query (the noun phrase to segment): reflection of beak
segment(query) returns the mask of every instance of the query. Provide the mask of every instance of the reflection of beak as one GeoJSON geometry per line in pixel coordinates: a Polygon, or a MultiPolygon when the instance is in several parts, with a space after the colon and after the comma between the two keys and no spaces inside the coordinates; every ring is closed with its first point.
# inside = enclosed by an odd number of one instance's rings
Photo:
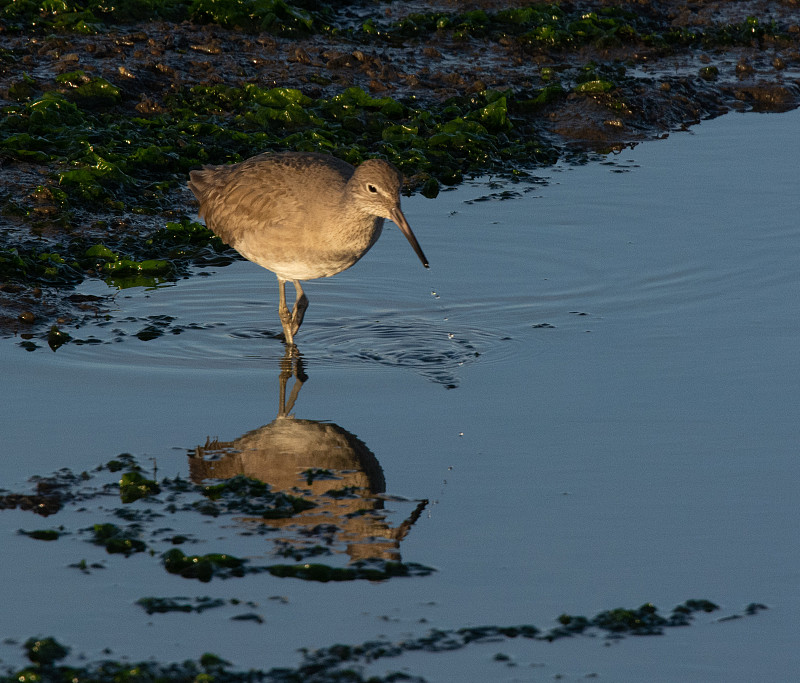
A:
{"type": "Polygon", "coordinates": [[[407,239],[425,267],[429,268],[428,262],[419,244],[406,219],[399,207],[396,207],[391,210],[391,220],[395,222],[407,239]]]}

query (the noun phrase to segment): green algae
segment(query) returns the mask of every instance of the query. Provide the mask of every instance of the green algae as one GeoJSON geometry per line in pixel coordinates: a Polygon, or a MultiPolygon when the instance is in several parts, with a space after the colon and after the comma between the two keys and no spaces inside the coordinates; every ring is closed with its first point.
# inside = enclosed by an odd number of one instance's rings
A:
{"type": "Polygon", "coordinates": [[[661,635],[666,627],[688,626],[693,614],[697,612],[709,613],[718,610],[718,606],[708,600],[690,600],[673,608],[672,614],[666,617],[659,614],[657,608],[649,602],[636,609],[619,608],[601,612],[591,619],[579,616],[561,615],[558,620],[561,625],[550,632],[549,639],[585,632],[588,629],[598,629],[606,632],[612,637],[620,634],[639,635],[661,635]]]}
{"type": "Polygon", "coordinates": [[[75,71],[61,74],[55,77],[56,83],[64,87],[63,92],[71,99],[91,108],[107,108],[119,103],[123,97],[120,88],[112,84],[104,78],[90,76],[80,69],[75,71]]]}
{"type": "MultiPolygon", "coordinates": [[[[398,642],[380,638],[359,644],[337,644],[315,649],[301,648],[301,662],[296,667],[241,671],[234,670],[231,663],[211,653],[204,654],[197,660],[187,660],[179,664],[164,664],[152,660],[136,663],[105,660],[76,667],[55,665],[66,657],[70,650],[52,638],[29,639],[24,646],[32,665],[0,675],[0,683],[47,680],[53,683],[67,683],[77,680],[89,680],[101,683],[130,680],[155,681],[174,683],[189,681],[245,682],[286,683],[293,681],[376,683],[403,680],[424,683],[423,679],[408,673],[364,676],[356,666],[400,657],[408,653],[427,653],[450,652],[479,644],[492,643],[520,638],[543,645],[565,638],[603,634],[613,639],[630,635],[663,635],[665,628],[689,626],[694,613],[718,611],[718,607],[706,600],[690,600],[673,608],[672,614],[686,614],[686,620],[665,618],[659,629],[641,630],[636,618],[643,616],[650,619],[658,614],[658,609],[648,603],[637,609],[621,608],[600,613],[593,618],[569,616],[569,622],[582,627],[570,630],[564,626],[565,617],[558,618],[560,625],[547,631],[530,624],[505,626],[491,625],[453,629],[434,629],[423,635],[406,637],[398,642]],[[613,616],[609,622],[609,615],[624,615],[623,619],[613,616]],[[632,621],[628,615],[639,615],[632,621]]],[[[744,613],[722,618],[719,622],[757,614],[765,606],[755,604],[746,608],[744,613]]],[[[144,599],[141,606],[165,604],[170,611],[174,601],[157,599],[144,599]]],[[[247,614],[240,617],[261,622],[259,615],[247,614]]],[[[495,656],[496,661],[506,661],[506,656],[495,656]]]]}
{"type": "Polygon", "coordinates": [[[12,82],[8,89],[8,96],[10,100],[21,102],[30,99],[35,92],[36,80],[28,74],[24,73],[21,79],[12,82]]]}
{"type": "MultiPolygon", "coordinates": [[[[420,564],[375,558],[353,562],[343,568],[309,562],[259,565],[228,553],[191,554],[174,547],[159,555],[158,544],[193,541],[189,537],[177,535],[172,528],[153,529],[154,524],[163,527],[163,515],[198,512],[193,496],[220,506],[219,514],[240,514],[251,509],[242,501],[249,497],[256,498],[255,507],[258,511],[272,492],[261,482],[242,477],[204,486],[178,478],[161,480],[158,484],[163,495],[126,505],[125,510],[139,509],[136,522],[125,527],[107,522],[91,526],[92,542],[104,547],[108,553],[129,555],[150,550],[150,556],[160,561],[168,573],[204,583],[216,579],[261,575],[326,583],[361,580],[382,581],[399,577],[424,577],[435,570],[420,564]],[[141,507],[144,501],[154,505],[155,509],[141,507]]],[[[646,603],[637,608],[618,607],[600,612],[593,617],[563,613],[552,628],[542,629],[530,624],[507,626],[471,626],[453,630],[436,630],[398,642],[382,640],[357,645],[336,645],[306,653],[296,672],[299,680],[307,680],[312,670],[336,677],[342,666],[418,651],[434,652],[457,649],[476,643],[521,638],[544,643],[571,637],[603,635],[607,638],[663,635],[668,629],[689,626],[698,615],[719,612],[719,606],[706,599],[690,599],[663,615],[654,604],[646,603]]],[[[133,456],[126,452],[91,471],[75,474],[63,469],[52,477],[34,479],[40,494],[58,492],[62,504],[70,500],[91,513],[93,498],[101,498],[99,509],[108,509],[104,501],[117,495],[113,483],[134,473],[133,482],[142,483],[141,467],[133,456]]],[[[20,680],[40,680],[45,668],[49,680],[69,680],[67,669],[55,668],[55,662],[66,654],[66,649],[47,638],[30,640],[34,666],[16,674],[20,680]]],[[[171,612],[198,613],[227,604],[219,599],[146,597],[136,603],[149,614],[171,612]]],[[[751,603],[741,613],[731,614],[717,620],[723,622],[755,615],[767,608],[759,603],[751,603]]],[[[0,507],[15,507],[23,501],[19,493],[0,497],[0,507]]],[[[87,574],[90,567],[109,569],[104,565],[84,560],[76,566],[87,574]]],[[[262,623],[262,616],[249,612],[232,617],[262,623]]],[[[328,473],[322,470],[306,470],[304,477],[325,479],[328,473]]],[[[216,661],[217,673],[234,676],[226,663],[216,661]]],[[[95,678],[91,680],[113,680],[122,673],[112,667],[109,679],[95,678]]],[[[266,680],[278,675],[275,670],[261,673],[266,680]]],[[[161,672],[156,662],[148,673],[161,672]]],[[[229,605],[238,606],[241,602],[230,600],[229,605]]],[[[70,533],[61,526],[58,533],[70,533]]],[[[253,602],[243,604],[255,609],[253,602]]],[[[0,683],[10,680],[0,676],[0,683]]]]}
{"type": "Polygon", "coordinates": [[[42,529],[40,530],[34,530],[30,531],[20,530],[19,533],[35,540],[50,541],[58,540],[62,534],[63,530],[47,529],[42,529]]]}
{"type": "Polygon", "coordinates": [[[168,572],[189,579],[197,579],[203,582],[208,582],[214,577],[220,578],[241,577],[245,575],[245,565],[247,561],[225,553],[211,553],[200,556],[196,555],[187,555],[177,548],[173,548],[162,556],[164,568],[168,572]]]}
{"type": "Polygon", "coordinates": [[[332,567],[328,565],[316,563],[305,563],[290,565],[271,565],[266,568],[268,572],[274,576],[282,578],[296,578],[323,583],[360,580],[377,581],[382,581],[397,577],[427,576],[434,572],[433,568],[415,563],[406,563],[373,559],[356,561],[347,567],[332,567]]]}
{"type": "Polygon", "coordinates": [[[290,36],[316,32],[328,27],[327,20],[331,17],[330,9],[320,2],[287,2],[283,0],[192,0],[188,10],[188,18],[203,23],[212,23],[228,27],[249,30],[266,30],[277,34],[290,36]]]}
{"type": "Polygon", "coordinates": [[[171,105],[176,112],[184,112],[189,117],[205,116],[221,111],[229,114],[224,130],[207,123],[196,128],[196,132],[210,136],[204,148],[210,157],[217,154],[216,145],[225,140],[226,160],[237,161],[254,149],[269,147],[288,147],[303,151],[332,153],[355,165],[372,156],[387,158],[410,178],[409,190],[419,188],[428,178],[416,177],[424,173],[442,180],[452,177],[455,168],[459,174],[485,172],[524,150],[534,153],[544,151],[534,138],[523,135],[514,143],[498,136],[513,129],[508,100],[510,93],[489,92],[447,100],[440,109],[423,109],[388,97],[374,98],[356,86],[331,97],[312,100],[298,91],[285,88],[263,90],[252,84],[241,88],[218,86],[197,86],[172,98],[171,105]],[[233,133],[248,135],[247,144],[241,149],[241,138],[233,133]],[[273,139],[263,130],[268,127],[273,139]]]}
{"type": "Polygon", "coordinates": [[[571,48],[586,44],[594,44],[607,47],[635,37],[642,22],[636,15],[616,8],[604,8],[597,12],[568,11],[555,4],[538,4],[526,7],[489,12],[478,10],[461,13],[436,12],[427,14],[420,13],[412,14],[402,20],[385,25],[372,24],[365,32],[390,40],[422,36],[435,31],[448,34],[457,40],[465,40],[471,37],[488,37],[495,40],[513,38],[523,45],[562,49],[571,48]]]}
{"type": "Polygon", "coordinates": [[[222,599],[205,596],[192,599],[183,597],[170,598],[164,597],[147,597],[137,600],[136,604],[143,608],[148,615],[174,612],[191,613],[189,612],[201,613],[207,610],[224,606],[227,602],[222,599]]]}
{"type": "Polygon", "coordinates": [[[124,472],[119,482],[120,496],[123,503],[131,503],[142,498],[157,495],[162,490],[156,481],[147,479],[137,471],[124,472]]]}
{"type": "MultiPolygon", "coordinates": [[[[149,479],[142,474],[143,469],[131,454],[122,454],[89,472],[76,475],[64,468],[50,478],[35,478],[41,495],[9,494],[0,496],[0,509],[23,508],[51,515],[68,503],[79,504],[82,512],[113,514],[115,520],[96,523],[88,529],[93,544],[103,547],[107,553],[128,556],[137,553],[146,553],[159,560],[167,572],[201,582],[260,574],[319,582],[358,581],[383,581],[400,577],[424,577],[436,570],[420,564],[384,558],[379,547],[374,558],[352,562],[345,567],[317,563],[277,564],[259,564],[225,553],[191,554],[173,546],[197,542],[194,538],[163,526],[163,516],[170,515],[175,526],[188,515],[201,515],[219,519],[227,530],[234,521],[242,523],[239,536],[259,536],[271,528],[262,524],[273,519],[291,519],[316,505],[302,496],[272,490],[268,484],[241,475],[213,484],[195,484],[181,478],[149,479]],[[114,509],[106,503],[117,495],[124,507],[114,509]],[[124,527],[118,520],[129,522],[124,527]]],[[[309,528],[300,526],[294,545],[283,536],[273,540],[274,555],[299,559],[323,555],[333,557],[339,554],[331,546],[331,534],[336,527],[332,519],[331,523],[309,528]]],[[[62,525],[59,534],[71,533],[62,525]]],[[[317,476],[324,477],[324,471],[318,471],[317,476]]]]}
{"type": "Polygon", "coordinates": [[[425,173],[441,181],[457,173],[481,173],[502,168],[502,162],[530,154],[532,163],[554,161],[552,155],[528,130],[518,130],[513,141],[506,135],[514,129],[512,93],[492,91],[450,99],[438,109],[419,109],[388,97],[374,98],[355,86],[329,98],[311,99],[297,90],[286,88],[263,89],[251,84],[239,88],[228,86],[195,86],[168,97],[168,111],[155,117],[121,116],[119,111],[98,111],[83,103],[70,102],[63,93],[47,92],[32,100],[8,108],[0,129],[5,135],[0,145],[14,156],[62,166],[53,175],[65,213],[72,205],[85,203],[150,212],[164,208],[165,193],[184,181],[188,171],[204,163],[237,162],[259,150],[290,148],[335,154],[356,165],[372,155],[387,158],[412,179],[409,189],[419,188],[427,178],[414,181],[414,175],[425,173]]]}
{"type": "Polygon", "coordinates": [[[65,658],[69,653],[69,648],[63,646],[53,638],[29,638],[24,645],[28,659],[33,663],[42,667],[48,667],[60,660],[65,658]]]}
{"type": "Polygon", "coordinates": [[[264,619],[259,615],[255,613],[250,612],[232,616],[231,619],[233,621],[251,621],[260,624],[264,624],[264,619]]]}
{"type": "MultiPolygon", "coordinates": [[[[112,97],[99,107],[96,94],[79,99],[70,94],[98,82],[94,79],[85,84],[82,71],[61,75],[58,87],[79,84],[65,93],[51,90],[7,108],[0,124],[0,148],[19,160],[34,161],[50,169],[48,182],[32,190],[30,196],[7,201],[5,211],[38,222],[57,222],[68,227],[93,206],[114,212],[148,215],[169,210],[175,189],[184,183],[189,170],[206,163],[236,162],[259,151],[289,148],[335,154],[356,165],[373,156],[389,159],[408,176],[408,189],[421,189],[426,196],[435,197],[441,185],[458,184],[465,175],[504,170],[508,161],[525,156],[529,164],[553,162],[554,153],[538,141],[531,129],[517,127],[517,116],[527,110],[511,92],[490,91],[451,99],[438,109],[425,109],[387,97],[373,97],[355,86],[334,96],[312,99],[296,89],[217,86],[186,87],[169,96],[165,113],[147,118],[112,105],[112,97]],[[41,206],[46,198],[49,213],[42,215],[41,206]]],[[[234,258],[221,241],[205,228],[183,216],[137,238],[121,233],[93,245],[80,237],[43,245],[39,240],[20,241],[8,234],[0,238],[0,275],[4,280],[71,287],[87,277],[100,277],[118,287],[154,284],[181,276],[192,265],[222,265],[234,258]]],[[[546,91],[549,100],[558,90],[553,86],[546,91]]]]}
{"type": "Polygon", "coordinates": [[[139,533],[139,529],[135,527],[129,527],[126,531],[113,524],[105,523],[103,524],[95,524],[93,528],[93,543],[103,546],[109,554],[122,554],[127,557],[135,553],[144,552],[147,548],[146,544],[138,538],[139,533]]]}
{"type": "Polygon", "coordinates": [[[319,2],[275,0],[122,0],[111,5],[101,0],[88,0],[82,3],[71,0],[0,0],[0,24],[8,30],[41,29],[69,30],[78,33],[98,33],[107,25],[117,25],[149,20],[163,20],[177,22],[189,20],[254,31],[265,30],[281,35],[296,35],[329,29],[330,9],[319,2]]]}
{"type": "Polygon", "coordinates": [[[130,453],[123,453],[117,458],[110,460],[99,468],[100,470],[104,469],[110,472],[117,472],[127,468],[134,468],[138,466],[136,463],[135,459],[130,453]]]}
{"type": "Polygon", "coordinates": [[[605,49],[628,45],[644,45],[662,47],[695,45],[703,47],[745,45],[785,34],[789,29],[771,20],[763,22],[753,15],[740,22],[722,23],[688,29],[673,27],[668,19],[657,12],[639,12],[627,7],[601,7],[594,11],[551,4],[537,3],[526,7],[488,11],[412,13],[397,21],[384,22],[369,18],[362,23],[360,30],[364,37],[397,44],[407,40],[430,39],[432,34],[463,41],[472,38],[481,38],[504,43],[513,42],[522,48],[530,50],[573,50],[588,46],[605,49]]]}
{"type": "Polygon", "coordinates": [[[223,553],[211,553],[203,555],[187,555],[177,548],[173,548],[162,556],[163,565],[168,572],[189,579],[196,579],[204,583],[216,578],[224,579],[252,574],[268,573],[277,578],[292,578],[323,583],[366,580],[371,581],[382,581],[399,577],[427,576],[434,572],[433,568],[415,563],[406,563],[379,559],[359,560],[346,567],[336,567],[320,563],[280,564],[260,566],[250,565],[247,560],[223,553]]]}
{"type": "Polygon", "coordinates": [[[258,480],[241,475],[237,475],[218,484],[203,486],[200,490],[205,499],[194,504],[195,509],[202,514],[216,517],[222,514],[244,514],[250,517],[259,517],[263,519],[281,519],[291,517],[305,510],[315,507],[315,503],[307,499],[282,492],[272,492],[269,485],[258,480]]]}
{"type": "Polygon", "coordinates": [[[575,92],[585,94],[597,94],[609,92],[611,90],[615,87],[612,82],[599,79],[592,79],[594,80],[585,81],[577,85],[574,90],[575,92]]]}
{"type": "Polygon", "coordinates": [[[180,222],[169,222],[141,240],[135,241],[126,236],[121,237],[113,249],[103,243],[88,245],[85,239],[75,238],[60,244],[43,244],[38,241],[30,240],[0,249],[0,278],[12,282],[68,287],[76,284],[88,277],[100,277],[109,284],[120,289],[136,286],[153,286],[185,274],[191,266],[226,265],[237,258],[206,226],[183,218],[180,222]]]}
{"type": "Polygon", "coordinates": [[[71,335],[59,329],[57,326],[53,325],[48,332],[47,339],[48,344],[51,350],[55,351],[60,347],[71,340],[71,335]]]}

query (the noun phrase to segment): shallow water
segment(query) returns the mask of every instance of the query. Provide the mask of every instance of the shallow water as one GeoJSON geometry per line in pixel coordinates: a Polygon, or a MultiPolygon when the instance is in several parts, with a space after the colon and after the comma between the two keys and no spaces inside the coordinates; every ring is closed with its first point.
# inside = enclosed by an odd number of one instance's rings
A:
{"type": "MultiPolygon", "coordinates": [[[[404,199],[405,212],[432,265],[425,272],[398,230],[390,227],[369,255],[351,271],[307,286],[310,305],[298,342],[307,376],[293,411],[298,419],[332,424],[364,444],[381,468],[386,491],[379,516],[395,532],[391,554],[438,569],[431,576],[324,584],[260,575],[201,584],[166,574],[149,556],[108,556],[78,532],[50,544],[15,535],[17,528],[90,527],[98,517],[71,509],[45,521],[21,510],[2,512],[4,603],[1,631],[7,636],[52,635],[95,660],[107,646],[115,657],[181,660],[210,650],[242,667],[292,666],[298,661],[297,648],[423,635],[430,628],[531,623],[549,629],[559,613],[593,615],[601,610],[652,602],[665,611],[691,597],[711,600],[723,608],[665,636],[611,641],[583,637],[554,643],[504,641],[443,654],[418,653],[372,664],[375,673],[401,668],[433,680],[577,680],[593,673],[612,681],[782,681],[800,668],[796,643],[800,554],[797,505],[799,419],[800,181],[800,111],[777,115],[731,115],[583,167],[555,167],[530,184],[470,183],[432,200],[404,199]],[[147,616],[134,601],[148,595],[232,597],[254,602],[265,623],[229,620],[236,610],[147,616]],[[755,617],[719,622],[753,601],[770,606],[755,617]],[[83,558],[106,563],[88,576],[66,566],[83,558]],[[514,666],[492,659],[502,651],[514,666]]],[[[281,358],[274,277],[250,263],[239,263],[164,288],[119,292],[112,318],[69,331],[73,338],[99,342],[24,352],[13,339],[0,342],[0,372],[4,386],[2,488],[22,491],[29,476],[68,467],[79,473],[126,451],[157,465],[159,476],[190,476],[191,455],[210,438],[230,443],[263,426],[268,435],[278,412],[281,358]],[[159,334],[145,342],[135,335],[149,329],[159,334]]],[[[268,543],[240,533],[241,527],[209,527],[206,520],[169,518],[205,541],[191,552],[226,552],[263,560],[268,543]]],[[[340,538],[332,544],[341,565],[352,558],[340,538]]],[[[18,646],[3,644],[0,658],[15,663],[18,646]]],[[[106,292],[105,285],[88,282],[81,291],[106,292]]]]}

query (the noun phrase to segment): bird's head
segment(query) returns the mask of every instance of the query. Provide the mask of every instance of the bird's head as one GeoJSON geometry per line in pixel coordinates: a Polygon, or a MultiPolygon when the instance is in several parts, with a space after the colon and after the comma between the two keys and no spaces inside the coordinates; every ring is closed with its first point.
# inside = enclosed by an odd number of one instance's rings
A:
{"type": "Polygon", "coordinates": [[[400,207],[400,193],[402,186],[402,176],[394,166],[384,160],[370,159],[358,166],[348,184],[352,187],[353,199],[358,205],[359,209],[372,215],[392,220],[406,237],[423,264],[427,268],[428,262],[400,207]]]}

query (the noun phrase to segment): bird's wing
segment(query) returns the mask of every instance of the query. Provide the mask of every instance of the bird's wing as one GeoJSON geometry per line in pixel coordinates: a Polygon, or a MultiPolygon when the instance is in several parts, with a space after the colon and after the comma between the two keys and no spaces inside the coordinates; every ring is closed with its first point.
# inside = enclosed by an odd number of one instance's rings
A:
{"type": "Polygon", "coordinates": [[[306,217],[306,208],[293,184],[269,182],[270,175],[259,171],[256,167],[241,166],[237,167],[209,167],[191,173],[189,186],[200,202],[199,216],[204,219],[208,227],[224,241],[235,248],[243,235],[267,232],[273,235],[273,239],[279,239],[281,234],[290,230],[293,226],[302,225],[306,217]]]}

